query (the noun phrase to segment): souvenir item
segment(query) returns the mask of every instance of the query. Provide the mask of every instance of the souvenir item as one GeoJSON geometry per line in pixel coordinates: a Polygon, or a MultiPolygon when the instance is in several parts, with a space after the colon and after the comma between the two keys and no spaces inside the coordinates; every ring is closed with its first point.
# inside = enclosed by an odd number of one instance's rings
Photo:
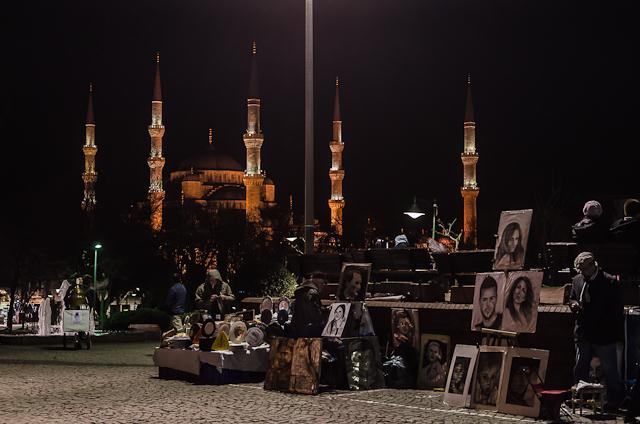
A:
{"type": "Polygon", "coordinates": [[[478,347],[469,345],[456,345],[448,375],[444,398],[444,402],[451,406],[460,407],[468,407],[470,404],[470,392],[472,379],[476,363],[478,352],[478,347]]]}
{"type": "Polygon", "coordinates": [[[235,322],[231,323],[230,330],[230,341],[233,343],[242,343],[247,332],[247,328],[244,322],[240,321],[235,322]]]}
{"type": "Polygon", "coordinates": [[[222,331],[223,331],[229,335],[230,333],[230,327],[229,323],[222,321],[218,321],[220,322],[216,322],[216,331],[214,334],[216,337],[222,331]]]}
{"type": "Polygon", "coordinates": [[[502,377],[502,384],[504,388],[501,393],[498,404],[498,411],[511,414],[522,415],[537,418],[540,413],[540,402],[532,386],[540,384],[545,380],[549,351],[544,350],[521,348],[509,348],[502,377]]]}
{"type": "Polygon", "coordinates": [[[191,313],[189,317],[189,321],[192,325],[194,323],[198,323],[202,322],[202,316],[201,312],[197,311],[195,311],[191,313]]]}
{"type": "Polygon", "coordinates": [[[270,365],[265,377],[264,389],[269,390],[288,391],[291,377],[291,369],[293,353],[295,343],[295,339],[279,337],[274,337],[271,342],[269,355],[270,365]]]}
{"type": "Polygon", "coordinates": [[[245,336],[245,340],[248,345],[252,347],[256,347],[261,345],[264,341],[264,333],[259,327],[255,326],[248,329],[245,336]]]}
{"type": "Polygon", "coordinates": [[[282,310],[286,310],[288,313],[290,309],[290,300],[286,297],[281,297],[278,302],[278,311],[282,310]]]}
{"type": "Polygon", "coordinates": [[[205,320],[202,325],[202,336],[207,337],[213,337],[215,333],[216,329],[216,325],[214,320],[209,318],[210,319],[205,320]]]}
{"type": "Polygon", "coordinates": [[[170,348],[178,349],[182,349],[187,347],[191,345],[192,342],[190,337],[188,336],[174,336],[169,339],[168,340],[168,344],[170,348]]]}
{"type": "Polygon", "coordinates": [[[189,331],[189,338],[190,336],[193,342],[193,343],[197,344],[197,340],[195,339],[199,338],[201,330],[201,324],[199,323],[195,323],[190,326],[189,331]]]}
{"type": "Polygon", "coordinates": [[[215,340],[213,337],[200,337],[199,340],[199,350],[202,351],[211,351],[212,349],[213,344],[215,340]]]}
{"type": "Polygon", "coordinates": [[[420,363],[418,373],[418,380],[417,384],[418,388],[423,388],[430,389],[439,388],[444,389],[446,384],[448,367],[449,367],[450,343],[450,337],[445,335],[423,334],[421,337],[421,342],[420,363]]]}
{"type": "Polygon", "coordinates": [[[222,350],[229,350],[229,339],[226,332],[222,330],[221,330],[215,340],[211,349],[217,351],[222,350]]]}
{"type": "Polygon", "coordinates": [[[267,296],[263,297],[263,298],[259,309],[262,314],[262,311],[267,310],[272,311],[273,309],[273,301],[271,297],[267,296]]]}
{"type": "Polygon", "coordinates": [[[288,310],[282,309],[278,311],[277,318],[277,322],[281,325],[283,325],[288,322],[289,318],[289,315],[288,310]]]}
{"type": "Polygon", "coordinates": [[[297,338],[295,342],[291,364],[291,371],[289,389],[288,391],[292,393],[315,394],[319,392],[320,363],[322,347],[322,339],[318,338],[297,338]]]}
{"type": "Polygon", "coordinates": [[[272,322],[273,316],[273,314],[271,310],[269,309],[263,309],[261,313],[260,320],[267,325],[268,325],[272,322]]]}
{"type": "Polygon", "coordinates": [[[368,390],[382,388],[384,387],[384,377],[379,346],[377,337],[360,337],[343,339],[345,347],[345,363],[348,385],[351,390],[368,390]]]}

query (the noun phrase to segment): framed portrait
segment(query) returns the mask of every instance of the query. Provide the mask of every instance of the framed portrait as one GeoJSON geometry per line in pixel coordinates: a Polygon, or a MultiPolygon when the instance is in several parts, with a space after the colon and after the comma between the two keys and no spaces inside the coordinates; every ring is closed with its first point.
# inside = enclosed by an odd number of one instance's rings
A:
{"type": "Polygon", "coordinates": [[[504,389],[501,394],[498,404],[498,411],[506,413],[527,416],[537,418],[540,412],[540,402],[532,386],[536,384],[541,384],[545,377],[549,354],[549,351],[544,350],[521,348],[510,348],[507,354],[502,381],[504,389]]]}
{"type": "Polygon", "coordinates": [[[331,305],[331,307],[328,320],[323,330],[322,335],[324,337],[342,337],[350,314],[352,304],[347,302],[336,302],[331,305]]]}
{"type": "Polygon", "coordinates": [[[365,300],[367,288],[371,273],[371,263],[344,263],[341,270],[339,287],[336,296],[337,300],[348,301],[361,301],[365,300]]]}
{"type": "Polygon", "coordinates": [[[350,390],[369,390],[381,388],[385,386],[379,343],[377,337],[360,337],[343,339],[345,347],[345,366],[348,385],[350,390]]]}
{"type": "Polygon", "coordinates": [[[539,271],[518,271],[508,273],[506,289],[505,290],[504,311],[502,315],[502,330],[511,331],[519,333],[535,333],[537,324],[538,308],[540,300],[540,294],[543,278],[543,272],[539,271]]]}
{"type": "Polygon", "coordinates": [[[418,372],[417,387],[428,389],[440,388],[444,389],[446,384],[449,365],[451,341],[449,336],[433,334],[421,334],[421,344],[419,368],[418,372]]]}
{"type": "Polygon", "coordinates": [[[479,331],[483,328],[488,328],[497,330],[501,329],[503,319],[504,297],[504,292],[507,278],[504,272],[494,272],[490,273],[480,273],[476,274],[471,325],[471,331],[479,331]]]}
{"type": "Polygon", "coordinates": [[[524,266],[526,249],[532,217],[533,209],[526,210],[506,211],[501,212],[496,242],[493,266],[493,270],[521,270],[524,266]]]}
{"type": "Polygon", "coordinates": [[[502,377],[505,360],[508,347],[485,346],[481,346],[479,352],[472,385],[472,391],[471,406],[477,409],[485,409],[496,410],[502,387],[502,377]]]}
{"type": "Polygon", "coordinates": [[[443,401],[451,406],[466,407],[470,406],[470,390],[478,353],[478,347],[471,345],[456,345],[449,369],[443,401]]]}
{"type": "Polygon", "coordinates": [[[394,349],[404,343],[409,343],[418,353],[420,349],[419,313],[417,309],[393,308],[391,309],[392,329],[392,342],[394,349]]]}

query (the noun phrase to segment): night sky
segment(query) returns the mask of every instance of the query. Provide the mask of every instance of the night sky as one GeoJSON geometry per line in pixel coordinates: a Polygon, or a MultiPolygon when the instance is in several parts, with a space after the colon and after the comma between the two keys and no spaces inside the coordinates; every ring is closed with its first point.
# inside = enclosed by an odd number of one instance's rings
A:
{"type": "MultiPolygon", "coordinates": [[[[637,159],[626,151],[638,142],[635,130],[637,74],[633,67],[635,14],[628,10],[575,1],[379,0],[315,0],[315,158],[316,216],[327,226],[331,127],[335,75],[340,75],[345,169],[345,231],[357,231],[371,215],[391,236],[408,223],[402,214],[415,195],[428,201],[437,196],[442,216],[461,221],[462,148],[466,74],[471,72],[477,131],[480,238],[487,240],[495,230],[500,210],[536,207],[536,198],[547,198],[554,183],[577,206],[594,196],[638,194],[637,159]]],[[[166,133],[164,138],[165,178],[184,158],[206,148],[208,127],[213,127],[214,145],[245,164],[244,134],[251,42],[257,40],[263,132],[262,167],[276,183],[278,201],[285,204],[293,193],[296,211],[302,215],[304,182],[304,0],[123,1],[13,2],[0,16],[4,79],[0,96],[3,180],[5,192],[3,212],[23,218],[38,216],[52,238],[66,233],[78,216],[82,193],[84,127],[88,83],[94,81],[99,206],[110,213],[125,211],[132,203],[144,199],[148,186],[149,123],[155,51],[160,51],[166,133]]],[[[568,214],[579,220],[579,209],[568,214]]]]}

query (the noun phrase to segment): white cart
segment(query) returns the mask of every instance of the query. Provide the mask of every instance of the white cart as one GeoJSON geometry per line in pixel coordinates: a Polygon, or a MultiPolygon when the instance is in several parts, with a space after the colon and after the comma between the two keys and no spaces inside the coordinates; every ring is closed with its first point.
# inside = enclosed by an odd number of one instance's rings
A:
{"type": "Polygon", "coordinates": [[[67,337],[72,338],[75,349],[81,349],[83,342],[85,345],[87,350],[91,348],[90,319],[91,310],[87,309],[79,309],[77,310],[65,310],[63,317],[63,347],[66,348],[67,344],[67,337]]]}

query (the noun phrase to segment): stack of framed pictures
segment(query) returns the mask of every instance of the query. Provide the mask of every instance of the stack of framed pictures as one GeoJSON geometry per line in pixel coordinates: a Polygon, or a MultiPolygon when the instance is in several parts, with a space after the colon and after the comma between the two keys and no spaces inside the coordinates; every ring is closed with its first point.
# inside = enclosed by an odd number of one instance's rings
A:
{"type": "Polygon", "coordinates": [[[462,406],[482,409],[495,410],[499,412],[532,417],[538,417],[540,412],[540,403],[534,388],[544,381],[550,351],[536,349],[492,346],[481,346],[457,345],[453,356],[445,390],[444,401],[453,406],[462,406]]]}

